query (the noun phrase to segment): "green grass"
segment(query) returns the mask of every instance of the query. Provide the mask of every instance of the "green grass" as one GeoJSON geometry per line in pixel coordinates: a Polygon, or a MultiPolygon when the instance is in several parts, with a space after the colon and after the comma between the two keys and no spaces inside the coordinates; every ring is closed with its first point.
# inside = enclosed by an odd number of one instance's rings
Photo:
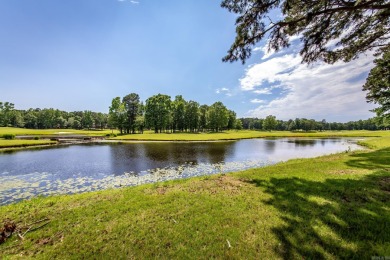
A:
{"type": "Polygon", "coordinates": [[[147,141],[202,141],[225,140],[230,140],[254,138],[273,137],[318,137],[322,138],[335,137],[367,137],[390,136],[390,131],[367,131],[363,130],[359,131],[335,131],[313,132],[300,132],[278,131],[274,131],[270,132],[266,131],[256,131],[243,130],[239,131],[227,131],[219,133],[161,133],[155,134],[154,132],[148,131],[143,134],[136,134],[122,135],[109,139],[116,140],[127,140],[134,141],[138,140],[147,141]]]}
{"type": "Polygon", "coordinates": [[[166,182],[148,185],[80,194],[34,199],[15,204],[0,207],[0,221],[9,218],[22,225],[47,217],[51,220],[48,225],[26,234],[24,240],[19,240],[15,235],[0,246],[0,256],[7,258],[75,259],[106,258],[119,258],[206,259],[210,258],[255,259],[330,259],[351,258],[368,259],[372,256],[390,256],[390,140],[389,136],[366,141],[366,145],[376,149],[349,153],[343,153],[311,159],[298,159],[267,167],[228,174],[166,182]]]}
{"type": "Polygon", "coordinates": [[[55,141],[45,140],[8,140],[0,139],[0,149],[5,148],[13,148],[24,147],[42,145],[54,144],[56,143],[55,141]]]}
{"type": "MultiPolygon", "coordinates": [[[[390,131],[368,131],[364,130],[352,131],[335,131],[313,132],[300,132],[278,131],[259,131],[243,130],[237,131],[233,130],[216,133],[162,133],[156,134],[152,131],[145,131],[144,134],[134,134],[120,135],[114,138],[109,139],[114,140],[143,141],[203,141],[226,140],[232,140],[253,138],[276,137],[314,137],[318,138],[339,137],[367,137],[390,136],[390,131]]],[[[56,135],[60,133],[62,134],[81,134],[95,136],[104,136],[113,132],[110,130],[85,130],[63,129],[30,129],[6,127],[0,127],[0,137],[4,134],[27,135],[56,135]]],[[[119,134],[119,130],[114,130],[114,134],[119,134]]]]}
{"type": "MultiPolygon", "coordinates": [[[[68,134],[79,134],[97,136],[102,136],[108,134],[112,132],[113,131],[108,129],[104,130],[86,130],[64,129],[27,129],[23,128],[5,127],[0,127],[0,137],[4,134],[26,135],[49,135],[68,134]]],[[[118,133],[118,131],[114,129],[113,133],[118,133]]]]}

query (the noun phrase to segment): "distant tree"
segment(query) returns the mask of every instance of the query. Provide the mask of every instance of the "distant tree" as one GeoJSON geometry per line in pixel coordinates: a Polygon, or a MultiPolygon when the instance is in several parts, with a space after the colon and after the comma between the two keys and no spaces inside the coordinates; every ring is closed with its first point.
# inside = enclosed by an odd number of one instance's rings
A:
{"type": "Polygon", "coordinates": [[[277,123],[276,117],[271,115],[270,115],[266,117],[263,122],[263,129],[266,130],[270,131],[275,130],[277,123]]]}
{"type": "Polygon", "coordinates": [[[379,107],[374,110],[378,116],[383,117],[390,117],[390,47],[389,50],[380,58],[374,60],[375,66],[370,72],[366,82],[363,87],[363,90],[367,92],[366,98],[367,102],[371,102],[379,105],[379,107]]]}
{"type": "Polygon", "coordinates": [[[37,118],[36,113],[33,109],[29,109],[25,114],[24,117],[25,127],[27,128],[36,129],[37,127],[37,118]]]}
{"type": "Polygon", "coordinates": [[[243,129],[243,125],[241,120],[240,119],[236,119],[234,128],[237,130],[242,130],[243,129]]]}
{"type": "Polygon", "coordinates": [[[266,38],[269,42],[268,47],[277,51],[282,48],[288,47],[290,37],[294,35],[300,37],[303,44],[300,53],[305,63],[309,63],[319,60],[323,60],[328,63],[333,63],[338,60],[349,61],[355,58],[360,54],[373,49],[377,50],[378,54],[382,53],[389,46],[390,20],[390,0],[363,0],[341,1],[337,0],[321,1],[261,0],[254,1],[242,0],[223,0],[221,6],[238,15],[236,22],[236,37],[234,42],[223,60],[229,62],[240,60],[244,63],[251,55],[252,47],[258,42],[266,38]],[[275,9],[281,12],[281,16],[270,17],[269,13],[275,9]]]}
{"type": "Polygon", "coordinates": [[[87,110],[83,112],[83,115],[81,121],[82,127],[85,128],[89,129],[93,127],[93,122],[94,122],[92,114],[92,111],[87,110]]]}
{"type": "Polygon", "coordinates": [[[228,110],[228,121],[227,128],[228,130],[233,129],[235,128],[236,120],[236,113],[234,111],[230,110],[228,110]]]}
{"type": "Polygon", "coordinates": [[[295,121],[291,119],[288,121],[288,125],[287,130],[292,131],[296,130],[296,128],[295,121]]]}
{"type": "Polygon", "coordinates": [[[207,115],[209,107],[206,105],[201,105],[199,108],[199,130],[204,131],[207,127],[207,115]]]}
{"type": "Polygon", "coordinates": [[[24,127],[24,122],[23,117],[20,111],[14,110],[10,112],[9,118],[10,124],[14,127],[24,127]]]}
{"type": "Polygon", "coordinates": [[[172,121],[174,133],[176,130],[183,131],[185,127],[185,111],[186,103],[187,103],[181,95],[177,95],[172,103],[172,109],[171,107],[172,113],[172,121]]]}
{"type": "Polygon", "coordinates": [[[135,126],[138,131],[138,132],[142,134],[144,130],[145,124],[145,119],[144,115],[138,115],[135,120],[135,126]]]}
{"type": "Polygon", "coordinates": [[[123,97],[122,101],[124,104],[126,111],[127,116],[126,117],[126,124],[125,122],[126,133],[135,133],[136,126],[135,121],[139,113],[140,100],[139,95],[135,93],[131,93],[123,97]]]}
{"type": "Polygon", "coordinates": [[[190,132],[194,132],[198,129],[199,109],[199,103],[191,100],[188,102],[187,103],[185,109],[185,115],[186,127],[190,132]]]}
{"type": "Polygon", "coordinates": [[[227,127],[228,121],[228,109],[224,106],[222,102],[216,102],[210,106],[208,112],[208,117],[209,127],[215,131],[217,132],[223,130],[223,128],[227,127]]]}
{"type": "Polygon", "coordinates": [[[154,129],[155,133],[161,132],[164,130],[166,130],[169,122],[170,111],[171,107],[171,103],[170,96],[161,94],[159,94],[151,97],[146,100],[145,107],[145,118],[146,124],[154,129]]]}
{"type": "Polygon", "coordinates": [[[11,120],[12,114],[14,110],[14,104],[9,102],[0,102],[0,125],[3,126],[7,126],[11,125],[11,120]]]}
{"type": "Polygon", "coordinates": [[[124,126],[125,128],[126,115],[126,111],[124,103],[121,102],[120,97],[117,97],[112,100],[112,104],[109,108],[109,118],[110,124],[114,127],[119,129],[121,134],[123,134],[124,126]]]}
{"type": "Polygon", "coordinates": [[[264,119],[257,119],[257,118],[253,120],[252,129],[258,130],[262,130],[263,128],[263,123],[264,119]]]}
{"type": "Polygon", "coordinates": [[[100,128],[101,130],[104,129],[107,123],[107,119],[106,115],[100,112],[96,113],[93,113],[94,124],[96,128],[100,128]]]}

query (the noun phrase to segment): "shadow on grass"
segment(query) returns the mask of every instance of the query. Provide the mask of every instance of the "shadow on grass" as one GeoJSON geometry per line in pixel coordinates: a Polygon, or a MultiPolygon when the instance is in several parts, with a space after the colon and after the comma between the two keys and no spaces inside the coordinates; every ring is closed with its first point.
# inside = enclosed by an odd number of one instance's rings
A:
{"type": "Polygon", "coordinates": [[[385,169],[390,170],[390,148],[386,148],[384,149],[376,150],[372,152],[351,154],[353,155],[350,156],[354,159],[349,160],[346,164],[349,166],[367,169],[385,169]]]}
{"type": "Polygon", "coordinates": [[[379,151],[355,154],[347,164],[351,166],[369,169],[378,169],[375,173],[360,179],[331,179],[321,182],[298,178],[272,178],[268,180],[254,179],[250,181],[257,186],[264,188],[265,192],[273,196],[264,202],[277,209],[284,224],[272,230],[280,241],[280,245],[275,248],[276,253],[285,259],[306,258],[312,259],[339,258],[355,258],[366,259],[375,256],[390,256],[390,172],[385,167],[389,167],[390,161],[388,156],[389,148],[379,151]]]}

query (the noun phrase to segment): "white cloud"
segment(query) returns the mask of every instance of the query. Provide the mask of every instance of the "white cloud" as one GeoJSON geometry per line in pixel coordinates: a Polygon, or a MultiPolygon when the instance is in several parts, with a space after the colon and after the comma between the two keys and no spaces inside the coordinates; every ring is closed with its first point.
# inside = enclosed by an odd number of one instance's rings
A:
{"type": "Polygon", "coordinates": [[[249,101],[252,103],[266,103],[266,100],[257,99],[253,99],[249,101]]]}
{"type": "Polygon", "coordinates": [[[227,96],[232,96],[232,94],[230,90],[230,89],[223,87],[224,88],[220,88],[216,89],[215,93],[220,94],[225,94],[227,96]]]}
{"type": "Polygon", "coordinates": [[[361,89],[365,81],[365,77],[368,72],[373,66],[372,62],[373,58],[372,55],[363,55],[359,58],[348,63],[338,62],[332,65],[321,63],[309,66],[305,64],[301,64],[301,57],[297,54],[289,54],[282,56],[273,58],[250,67],[246,70],[244,77],[240,79],[240,88],[244,91],[250,91],[257,94],[266,94],[270,93],[272,88],[281,87],[287,89],[287,93],[277,99],[248,112],[248,116],[261,117],[271,114],[276,116],[281,119],[286,119],[298,117],[302,117],[342,121],[351,119],[352,120],[374,116],[374,114],[368,111],[374,107],[366,103],[365,98],[365,94],[361,89]],[[271,86],[276,83],[278,86],[271,86]]]}
{"type": "MultiPolygon", "coordinates": [[[[130,0],[127,2],[130,2],[132,4],[138,4],[141,2],[134,0],[130,0]]],[[[125,2],[128,0],[116,0],[119,2],[125,2]]]]}
{"type": "Polygon", "coordinates": [[[274,83],[280,79],[279,73],[282,73],[288,69],[292,69],[296,66],[300,64],[301,59],[298,55],[294,55],[290,54],[279,57],[274,58],[250,67],[246,72],[246,75],[240,79],[240,85],[241,89],[247,91],[254,90],[257,86],[261,86],[264,82],[274,83]]]}
{"type": "Polygon", "coordinates": [[[253,93],[265,95],[269,95],[272,94],[272,88],[265,88],[261,89],[258,89],[253,91],[253,93]]]}

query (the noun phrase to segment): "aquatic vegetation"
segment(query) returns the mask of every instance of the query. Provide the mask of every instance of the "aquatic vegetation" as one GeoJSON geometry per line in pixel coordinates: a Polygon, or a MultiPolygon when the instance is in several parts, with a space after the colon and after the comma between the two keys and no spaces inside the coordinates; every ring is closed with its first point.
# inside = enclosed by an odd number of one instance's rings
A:
{"type": "Polygon", "coordinates": [[[0,175],[0,205],[3,205],[40,195],[41,196],[46,196],[58,194],[63,194],[80,193],[105,189],[125,187],[126,186],[134,186],[149,183],[161,182],[169,180],[224,173],[269,165],[275,162],[255,161],[243,161],[241,162],[224,162],[213,164],[194,164],[190,162],[176,167],[170,167],[151,169],[137,173],[133,172],[125,172],[121,175],[111,175],[101,174],[100,178],[93,176],[78,176],[76,173],[73,178],[62,180],[52,174],[45,172],[40,173],[36,172],[22,175],[10,176],[5,172],[0,175]]]}

